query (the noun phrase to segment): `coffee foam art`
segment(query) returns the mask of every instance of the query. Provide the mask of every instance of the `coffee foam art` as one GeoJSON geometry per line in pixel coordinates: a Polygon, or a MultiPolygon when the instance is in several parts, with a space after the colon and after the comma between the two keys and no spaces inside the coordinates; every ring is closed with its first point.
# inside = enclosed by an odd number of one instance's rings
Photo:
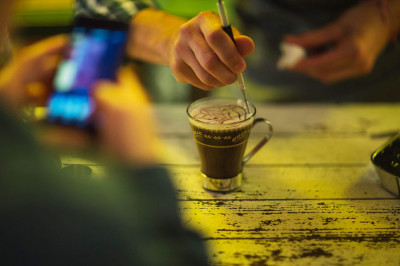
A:
{"type": "MultiPolygon", "coordinates": [[[[195,119],[196,124],[200,124],[197,126],[216,129],[240,128],[248,124],[248,123],[239,123],[245,121],[249,117],[249,113],[247,113],[245,108],[239,105],[235,104],[214,104],[210,105],[206,105],[200,106],[191,111],[190,115],[195,119]]],[[[251,123],[253,119],[249,119],[249,124],[251,123]]]]}

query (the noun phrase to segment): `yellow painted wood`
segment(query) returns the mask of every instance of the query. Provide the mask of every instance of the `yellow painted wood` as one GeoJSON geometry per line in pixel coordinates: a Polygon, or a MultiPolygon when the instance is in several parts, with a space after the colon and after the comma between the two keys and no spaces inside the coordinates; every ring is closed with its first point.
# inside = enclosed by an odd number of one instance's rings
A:
{"type": "MultiPolygon", "coordinates": [[[[387,137],[376,138],[376,134],[400,128],[400,104],[380,105],[301,105],[259,106],[259,115],[270,119],[275,126],[276,134],[271,141],[244,169],[244,181],[241,190],[228,194],[209,193],[202,189],[198,156],[186,117],[184,105],[170,106],[157,106],[154,111],[158,120],[161,139],[160,153],[164,164],[170,171],[172,179],[176,187],[183,223],[201,233],[209,247],[210,260],[213,265],[400,265],[400,200],[384,190],[369,159],[372,152],[386,141],[387,137]]],[[[102,168],[97,162],[67,157],[63,163],[79,163],[92,165],[95,177],[101,176],[102,168]]],[[[261,135],[262,129],[257,128],[249,146],[253,145],[261,135]]]]}
{"type": "MultiPolygon", "coordinates": [[[[373,138],[374,134],[393,130],[400,127],[398,116],[400,105],[349,105],[345,106],[325,105],[284,106],[268,106],[259,108],[259,116],[270,118],[276,128],[276,135],[263,151],[254,158],[244,170],[245,181],[240,192],[223,195],[204,191],[200,186],[199,163],[184,112],[184,107],[162,107],[157,110],[164,144],[166,163],[175,165],[169,167],[178,190],[183,220],[187,225],[201,232],[209,245],[211,262],[216,265],[400,265],[400,201],[383,189],[375,172],[369,161],[370,155],[386,138],[373,138]]],[[[255,141],[250,141],[250,147],[255,141]]]]}
{"type": "MultiPolygon", "coordinates": [[[[368,164],[371,153],[380,145],[385,141],[385,138],[373,139],[364,136],[356,137],[352,136],[348,137],[321,136],[288,136],[290,137],[276,135],[264,148],[249,161],[248,166],[270,164],[277,165],[296,165],[337,164],[368,164]]],[[[183,135],[161,137],[161,144],[159,150],[160,155],[163,164],[184,165],[199,165],[199,158],[191,132],[183,135]]],[[[255,145],[262,136],[258,134],[254,134],[254,138],[249,141],[247,150],[255,145]]],[[[67,157],[68,162],[73,162],[73,158],[67,157]]],[[[88,163],[95,164],[95,162],[86,162],[88,163]]]]}
{"type": "Polygon", "coordinates": [[[181,202],[184,219],[188,226],[201,232],[209,245],[213,260],[217,264],[228,265],[228,263],[262,265],[258,263],[264,262],[273,265],[289,264],[302,265],[309,263],[313,265],[324,265],[339,264],[352,265],[357,262],[363,265],[396,265],[400,262],[399,247],[400,229],[399,225],[400,213],[400,206],[398,199],[386,200],[378,200],[319,200],[313,201],[301,200],[277,201],[273,200],[257,201],[190,201],[181,202]]]}
{"type": "Polygon", "coordinates": [[[357,240],[353,241],[338,237],[337,240],[313,239],[306,239],[299,241],[294,241],[282,239],[277,239],[275,242],[270,239],[250,240],[245,239],[231,240],[210,240],[206,241],[212,251],[210,255],[212,261],[212,265],[226,266],[257,265],[261,266],[268,265],[292,266],[295,265],[316,265],[320,266],[333,265],[369,265],[373,266],[384,265],[388,265],[395,266],[400,265],[398,242],[384,240],[380,243],[375,243],[372,241],[357,240]]]}
{"type": "MultiPolygon", "coordinates": [[[[257,110],[257,117],[263,117],[269,119],[273,123],[277,133],[286,135],[300,133],[335,135],[352,134],[362,134],[367,135],[378,132],[400,129],[400,125],[398,115],[400,112],[400,104],[370,104],[348,105],[320,105],[316,104],[280,105],[269,105],[265,106],[256,104],[257,110]]],[[[159,123],[159,130],[164,134],[176,134],[190,131],[186,115],[186,105],[158,105],[155,109],[155,113],[159,123]]]]}
{"type": "Polygon", "coordinates": [[[202,183],[202,179],[198,167],[169,167],[172,176],[176,187],[179,192],[178,197],[182,200],[242,200],[249,199],[253,200],[274,199],[282,200],[287,199],[355,199],[381,198],[390,199],[395,197],[382,187],[379,179],[372,166],[365,166],[333,167],[316,166],[318,167],[275,167],[271,166],[253,167],[249,167],[244,170],[244,179],[242,187],[239,192],[226,194],[214,193],[206,191],[201,187],[202,183]]]}
{"type": "Polygon", "coordinates": [[[221,200],[201,201],[181,201],[181,210],[183,214],[183,220],[189,226],[200,232],[204,238],[212,240],[219,239],[287,239],[293,241],[300,241],[304,239],[320,239],[341,238],[351,240],[372,238],[376,240],[383,238],[388,241],[396,242],[400,236],[400,204],[397,199],[365,199],[361,200],[339,199],[330,200],[324,199],[307,200],[303,199],[281,200],[255,200],[242,199],[226,201],[221,200]]]}
{"type": "MultiPolygon", "coordinates": [[[[386,139],[371,139],[368,137],[360,137],[304,136],[281,137],[277,134],[264,148],[249,161],[249,165],[260,164],[309,164],[368,163],[371,153],[386,139]]],[[[199,159],[194,141],[191,134],[182,135],[175,137],[162,138],[163,145],[160,149],[161,156],[165,164],[171,164],[186,165],[199,164],[199,159]]],[[[251,148],[260,140],[262,136],[257,134],[249,142],[247,146],[251,148]]]]}

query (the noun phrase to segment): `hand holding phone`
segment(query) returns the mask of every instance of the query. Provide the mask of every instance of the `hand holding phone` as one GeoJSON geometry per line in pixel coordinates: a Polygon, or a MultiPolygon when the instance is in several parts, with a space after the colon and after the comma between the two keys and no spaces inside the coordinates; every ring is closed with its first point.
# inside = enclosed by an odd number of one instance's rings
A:
{"type": "Polygon", "coordinates": [[[49,95],[51,81],[57,68],[59,58],[63,53],[68,41],[67,36],[59,35],[42,40],[34,44],[19,50],[8,65],[3,68],[0,73],[0,97],[8,107],[18,113],[28,103],[36,103],[43,106],[47,100],[49,95]]]}
{"type": "Polygon", "coordinates": [[[53,82],[54,92],[49,98],[47,106],[48,109],[47,120],[52,123],[81,128],[94,127],[94,122],[92,118],[96,108],[96,104],[92,97],[92,92],[94,84],[99,80],[115,80],[117,70],[123,59],[127,37],[128,25],[120,22],[82,18],[78,18],[75,22],[71,37],[70,44],[66,50],[64,58],[60,64],[53,82]]]}

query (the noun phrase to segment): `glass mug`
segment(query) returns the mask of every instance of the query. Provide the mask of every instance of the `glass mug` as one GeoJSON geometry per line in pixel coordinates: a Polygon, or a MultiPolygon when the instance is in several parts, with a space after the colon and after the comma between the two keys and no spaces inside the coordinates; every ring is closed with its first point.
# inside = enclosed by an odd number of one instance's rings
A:
{"type": "Polygon", "coordinates": [[[243,165],[249,161],[271,138],[273,134],[273,128],[271,123],[267,120],[263,118],[255,118],[256,110],[254,105],[248,102],[249,112],[246,113],[246,108],[243,100],[231,98],[217,98],[211,97],[198,100],[189,105],[187,109],[187,113],[199,154],[201,162],[201,172],[204,177],[203,187],[207,190],[219,192],[226,192],[233,191],[241,186],[243,165]],[[267,125],[268,130],[265,137],[245,156],[244,155],[251,130],[258,123],[263,123],[267,125]]]}

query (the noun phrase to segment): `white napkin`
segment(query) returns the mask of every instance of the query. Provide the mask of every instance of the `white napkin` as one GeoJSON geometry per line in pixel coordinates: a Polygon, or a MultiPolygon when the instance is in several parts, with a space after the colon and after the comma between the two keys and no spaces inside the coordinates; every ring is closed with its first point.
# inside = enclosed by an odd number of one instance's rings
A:
{"type": "Polygon", "coordinates": [[[280,70],[288,69],[294,66],[300,61],[306,57],[306,53],[305,49],[298,45],[284,42],[282,42],[280,46],[280,47],[282,54],[277,63],[277,68],[280,70]]]}

